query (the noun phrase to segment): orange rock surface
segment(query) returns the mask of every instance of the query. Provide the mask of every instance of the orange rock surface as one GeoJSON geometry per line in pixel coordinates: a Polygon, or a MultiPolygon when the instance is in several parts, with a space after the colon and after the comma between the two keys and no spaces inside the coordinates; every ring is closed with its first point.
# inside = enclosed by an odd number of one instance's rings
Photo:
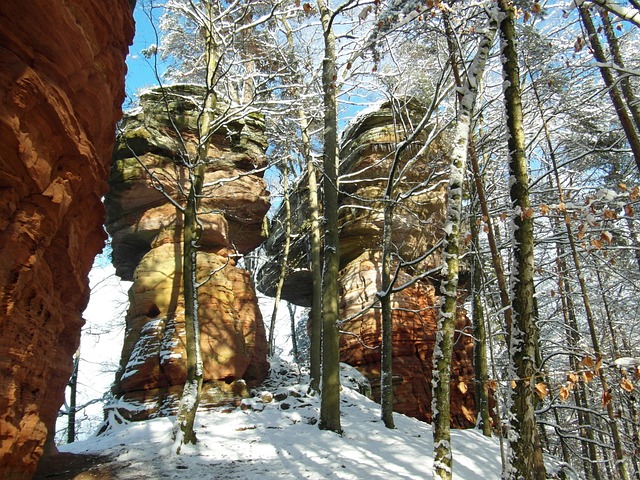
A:
{"type": "MultiPolygon", "coordinates": [[[[394,410],[431,423],[432,379],[432,355],[435,344],[438,309],[438,299],[433,285],[428,281],[421,281],[393,295],[393,347],[392,351],[393,367],[394,410]]],[[[340,328],[348,333],[341,336],[340,343],[341,360],[355,367],[370,380],[374,400],[380,401],[381,329],[381,317],[379,309],[368,309],[380,288],[380,254],[364,253],[341,271],[339,282],[341,287],[341,317],[348,319],[340,328]]],[[[451,397],[451,425],[455,428],[467,428],[475,425],[475,408],[473,358],[473,342],[470,335],[470,323],[463,309],[459,309],[457,314],[456,335],[452,360],[451,397]]],[[[397,284],[401,284],[409,280],[409,275],[400,273],[397,284]]]]}
{"type": "Polygon", "coordinates": [[[87,276],[95,256],[102,248],[105,238],[103,229],[104,213],[101,198],[107,190],[106,178],[114,140],[115,124],[120,117],[124,91],[125,59],[134,29],[131,4],[126,0],[70,0],[63,2],[32,0],[27,2],[3,1],[0,6],[0,478],[30,478],[42,453],[48,433],[53,427],[72,368],[72,356],[79,343],[82,315],[89,293],[87,276]]]}

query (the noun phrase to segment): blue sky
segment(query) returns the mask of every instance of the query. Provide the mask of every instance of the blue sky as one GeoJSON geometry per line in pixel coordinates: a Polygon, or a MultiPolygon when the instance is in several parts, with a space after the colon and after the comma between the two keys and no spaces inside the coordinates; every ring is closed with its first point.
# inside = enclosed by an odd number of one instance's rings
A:
{"type": "Polygon", "coordinates": [[[128,104],[136,95],[139,89],[149,87],[157,84],[153,71],[153,59],[148,60],[140,53],[143,49],[147,48],[151,45],[158,43],[156,36],[150,21],[143,8],[143,2],[138,1],[134,11],[134,17],[136,24],[136,31],[133,44],[130,48],[130,52],[126,62],[128,67],[128,72],[126,78],[126,90],[128,98],[125,104],[125,108],[128,108],[128,104]]]}

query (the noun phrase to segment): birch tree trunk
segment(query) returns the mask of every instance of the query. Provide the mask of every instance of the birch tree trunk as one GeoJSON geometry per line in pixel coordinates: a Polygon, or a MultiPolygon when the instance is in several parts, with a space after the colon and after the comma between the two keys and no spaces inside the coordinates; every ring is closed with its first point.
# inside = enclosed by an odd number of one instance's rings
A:
{"type": "Polygon", "coordinates": [[[432,406],[433,418],[432,423],[434,442],[434,479],[451,479],[453,466],[450,438],[450,373],[458,295],[458,280],[460,251],[459,238],[462,201],[470,127],[475,102],[489,52],[493,43],[497,27],[496,14],[490,18],[488,29],[481,39],[476,55],[468,71],[468,75],[463,86],[453,143],[453,148],[447,194],[447,210],[446,217],[441,291],[442,297],[438,321],[435,350],[433,356],[433,397],[432,406]]]}

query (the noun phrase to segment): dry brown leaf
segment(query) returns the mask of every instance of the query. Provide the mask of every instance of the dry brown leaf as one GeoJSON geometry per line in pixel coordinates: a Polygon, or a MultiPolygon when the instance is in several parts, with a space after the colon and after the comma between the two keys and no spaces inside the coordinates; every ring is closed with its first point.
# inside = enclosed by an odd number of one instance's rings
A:
{"type": "Polygon", "coordinates": [[[593,380],[594,376],[593,372],[591,371],[585,371],[582,373],[583,377],[583,378],[586,383],[590,383],[593,380]]]}
{"type": "Polygon", "coordinates": [[[618,219],[616,211],[608,209],[604,209],[606,210],[603,210],[603,215],[605,219],[609,219],[614,220],[618,219]]]}
{"type": "Polygon", "coordinates": [[[595,375],[600,375],[600,371],[603,363],[602,358],[598,358],[596,362],[593,370],[594,370],[595,375]]]}
{"type": "Polygon", "coordinates": [[[610,392],[603,392],[602,399],[601,397],[602,406],[605,408],[612,399],[612,396],[610,392]]]}
{"type": "Polygon", "coordinates": [[[511,383],[511,388],[514,389],[517,387],[517,384],[515,380],[512,380],[511,383]]]}
{"type": "Polygon", "coordinates": [[[544,204],[543,204],[538,208],[540,208],[540,212],[544,215],[546,215],[549,213],[550,209],[548,205],[544,204]]]}
{"type": "Polygon", "coordinates": [[[582,359],[581,364],[586,367],[589,368],[593,367],[594,363],[594,359],[592,357],[588,356],[587,356],[582,359]]]}
{"type": "Polygon", "coordinates": [[[630,393],[635,389],[634,385],[629,379],[625,378],[624,377],[621,381],[621,388],[626,391],[630,393]]]}
{"type": "Polygon", "coordinates": [[[592,239],[590,243],[599,250],[604,246],[603,242],[598,239],[592,239]]]}
{"type": "Polygon", "coordinates": [[[567,377],[568,377],[568,381],[572,383],[577,383],[579,379],[578,375],[574,372],[570,372],[567,377]]]}
{"type": "Polygon", "coordinates": [[[543,382],[540,382],[536,384],[535,389],[536,393],[540,399],[544,399],[548,394],[548,389],[547,385],[543,382]]]}
{"type": "Polygon", "coordinates": [[[564,386],[563,385],[560,389],[559,393],[559,397],[562,402],[566,401],[570,394],[570,387],[564,386]]]}
{"type": "Polygon", "coordinates": [[[627,216],[630,217],[634,215],[634,210],[632,206],[628,204],[624,207],[626,217],[627,216]]]}
{"type": "Polygon", "coordinates": [[[601,236],[600,237],[602,241],[607,243],[610,244],[611,244],[613,239],[613,235],[608,231],[607,232],[606,230],[601,232],[601,236]]]}

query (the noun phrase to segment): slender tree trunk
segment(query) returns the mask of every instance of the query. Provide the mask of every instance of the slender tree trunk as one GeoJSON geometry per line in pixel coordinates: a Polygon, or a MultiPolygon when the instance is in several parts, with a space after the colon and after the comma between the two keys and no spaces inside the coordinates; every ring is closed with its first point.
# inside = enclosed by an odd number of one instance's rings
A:
{"type": "Polygon", "coordinates": [[[79,369],[80,351],[78,350],[74,356],[73,369],[71,377],[69,381],[70,393],[68,417],[67,426],[68,424],[67,433],[67,443],[73,443],[76,438],[76,420],[77,398],[77,393],[79,369]]]}
{"type": "Polygon", "coordinates": [[[319,392],[320,388],[321,369],[322,321],[322,263],[321,240],[319,213],[318,188],[316,173],[316,169],[310,154],[310,143],[307,131],[306,116],[303,123],[301,114],[301,123],[305,148],[307,161],[307,169],[309,188],[310,231],[310,252],[312,283],[311,330],[310,349],[310,387],[312,391],[319,392]]]}
{"type": "Polygon", "coordinates": [[[397,158],[395,158],[389,176],[384,201],[384,214],[382,248],[381,295],[380,294],[382,335],[381,354],[381,417],[386,427],[391,429],[395,428],[393,416],[393,385],[392,381],[393,373],[392,368],[393,352],[392,331],[393,327],[392,308],[391,261],[394,201],[393,196],[393,189],[397,158]]]}
{"type": "Polygon", "coordinates": [[[321,17],[325,47],[324,52],[322,80],[324,96],[324,129],[323,133],[324,153],[323,157],[324,179],[323,183],[325,232],[324,238],[323,299],[322,384],[320,417],[319,428],[341,433],[340,414],[339,332],[337,323],[339,318],[339,292],[338,283],[339,265],[338,194],[337,108],[336,77],[337,79],[335,40],[332,23],[332,14],[324,0],[317,1],[321,17]]]}
{"type": "Polygon", "coordinates": [[[476,407],[478,411],[480,427],[485,436],[492,436],[490,409],[489,411],[487,343],[484,313],[482,302],[482,275],[481,268],[479,234],[475,214],[470,220],[471,240],[473,246],[472,277],[471,293],[472,297],[472,310],[474,341],[474,360],[476,407]]]}
{"type": "MultiPolygon", "coordinates": [[[[616,73],[620,83],[621,91],[635,125],[636,132],[640,132],[640,103],[636,97],[630,81],[630,74],[620,72],[616,73]]],[[[602,20],[607,41],[613,62],[618,67],[624,69],[625,65],[620,50],[619,42],[608,14],[606,10],[600,8],[600,16],[602,20]]]]}
{"type": "MultiPolygon", "coordinates": [[[[393,401],[394,397],[393,386],[393,337],[392,292],[393,288],[391,270],[391,260],[393,248],[393,220],[395,205],[397,199],[395,194],[396,176],[401,155],[407,144],[398,145],[396,141],[394,157],[390,166],[383,201],[383,223],[381,269],[381,293],[379,297],[381,308],[381,327],[382,331],[381,350],[381,417],[386,427],[392,429],[396,428],[393,416],[393,401]]],[[[408,132],[404,132],[405,138],[408,132]]]]}
{"type": "Polygon", "coordinates": [[[296,307],[293,303],[287,303],[287,307],[289,312],[290,320],[291,333],[292,343],[292,352],[295,363],[298,364],[300,363],[299,353],[297,341],[297,335],[295,319],[296,307]]]}
{"type": "MultiPolygon", "coordinates": [[[[186,379],[173,430],[173,438],[176,445],[176,453],[180,453],[182,445],[195,444],[197,440],[194,428],[195,419],[200,400],[203,380],[203,362],[201,352],[200,337],[197,264],[198,244],[202,230],[198,217],[199,200],[202,195],[208,153],[211,140],[211,125],[217,103],[214,91],[216,66],[219,59],[213,35],[213,26],[209,25],[204,29],[205,41],[205,58],[207,67],[206,90],[203,106],[197,121],[198,131],[198,146],[195,159],[188,164],[190,185],[183,213],[183,251],[182,268],[183,290],[185,309],[184,313],[186,362],[186,379]]],[[[205,5],[210,22],[213,17],[212,4],[208,0],[205,5]]]]}
{"type": "MultiPolygon", "coordinates": [[[[618,117],[630,146],[638,169],[640,172],[640,136],[633,123],[627,111],[624,101],[616,84],[616,78],[609,67],[600,66],[599,69],[604,82],[607,88],[618,117]]],[[[579,6],[580,16],[583,24],[588,34],[589,41],[596,61],[602,64],[606,63],[607,59],[599,39],[588,8],[584,3],[579,6]]]]}
{"type": "MultiPolygon", "coordinates": [[[[311,142],[308,131],[309,123],[307,115],[303,107],[300,105],[297,112],[300,126],[302,145],[302,153],[306,166],[308,181],[308,197],[310,224],[310,265],[312,281],[312,302],[310,316],[311,327],[310,342],[310,391],[315,392],[320,392],[322,339],[322,254],[321,250],[322,246],[320,224],[320,207],[318,197],[318,187],[316,170],[311,153],[311,142]]],[[[291,58],[295,58],[293,34],[287,19],[283,17],[283,21],[291,58]]],[[[297,72],[293,75],[298,76],[297,72]]]]}
{"type": "Polygon", "coordinates": [[[500,25],[502,48],[505,105],[507,120],[510,180],[510,195],[514,214],[513,251],[514,261],[513,296],[512,303],[513,325],[509,349],[510,353],[511,373],[515,385],[512,389],[509,462],[506,474],[510,479],[546,479],[546,474],[535,416],[536,353],[537,327],[533,314],[534,280],[533,229],[533,212],[530,205],[529,194],[528,164],[525,152],[525,141],[516,37],[514,6],[507,0],[497,0],[503,17],[500,25]]]}
{"type": "Polygon", "coordinates": [[[275,353],[274,349],[275,347],[274,343],[275,327],[279,305],[281,298],[284,284],[287,274],[291,241],[291,213],[289,192],[288,179],[289,171],[286,160],[282,170],[283,180],[283,200],[285,211],[285,241],[282,260],[280,266],[280,273],[276,287],[274,302],[269,330],[268,343],[269,356],[273,356],[275,353]]]}
{"type": "Polygon", "coordinates": [[[491,253],[492,263],[495,273],[498,286],[501,307],[505,322],[506,340],[507,346],[510,342],[510,338],[512,322],[512,313],[507,280],[504,271],[503,260],[497,245],[494,226],[491,218],[485,193],[474,143],[471,141],[469,147],[469,156],[473,173],[474,181],[483,217],[486,221],[487,229],[487,237],[491,253]]]}
{"type": "Polygon", "coordinates": [[[496,14],[491,16],[487,33],[481,38],[477,53],[468,70],[468,75],[463,85],[454,137],[447,195],[447,210],[444,230],[445,232],[441,290],[443,297],[441,301],[433,360],[433,394],[432,407],[433,417],[432,424],[434,440],[434,479],[452,479],[453,463],[450,439],[450,376],[458,298],[459,263],[460,251],[459,243],[462,202],[470,129],[474,106],[487,59],[497,30],[496,14]]]}
{"type": "Polygon", "coordinates": [[[196,444],[197,440],[194,428],[196,414],[199,404],[203,378],[203,365],[200,347],[200,334],[198,310],[197,257],[197,245],[200,235],[200,229],[197,219],[198,197],[198,183],[201,191],[202,183],[198,179],[204,176],[204,165],[198,165],[189,192],[184,213],[183,238],[183,287],[185,306],[185,338],[187,374],[176,420],[181,436],[174,428],[174,439],[178,445],[176,452],[179,453],[183,444],[196,444]]]}

